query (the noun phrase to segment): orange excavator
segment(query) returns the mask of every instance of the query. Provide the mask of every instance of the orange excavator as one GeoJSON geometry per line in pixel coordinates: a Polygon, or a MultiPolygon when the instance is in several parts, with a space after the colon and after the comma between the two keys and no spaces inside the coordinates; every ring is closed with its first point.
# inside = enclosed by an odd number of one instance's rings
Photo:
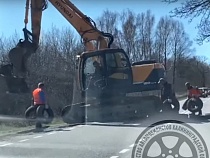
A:
{"type": "Polygon", "coordinates": [[[15,78],[20,78],[22,82],[28,72],[26,64],[29,57],[38,50],[40,37],[42,11],[46,9],[49,1],[65,18],[76,30],[81,37],[85,47],[85,51],[77,55],[77,60],[75,61],[77,64],[76,73],[74,83],[74,96],[72,105],[64,107],[62,114],[64,122],[69,123],[75,122],[79,123],[89,121],[111,121],[122,118],[127,118],[144,115],[152,115],[153,112],[158,112],[160,109],[162,104],[159,97],[160,90],[157,83],[160,78],[164,77],[164,66],[156,61],[142,61],[131,64],[128,56],[123,49],[110,48],[114,39],[112,34],[103,32],[97,29],[95,22],[89,17],[85,15],[73,4],[68,0],[26,0],[25,21],[24,19],[25,26],[23,30],[24,34],[24,40],[20,40],[15,48],[11,49],[9,53],[9,57],[15,78]],[[29,10],[30,8],[32,32],[27,29],[29,10]]]}

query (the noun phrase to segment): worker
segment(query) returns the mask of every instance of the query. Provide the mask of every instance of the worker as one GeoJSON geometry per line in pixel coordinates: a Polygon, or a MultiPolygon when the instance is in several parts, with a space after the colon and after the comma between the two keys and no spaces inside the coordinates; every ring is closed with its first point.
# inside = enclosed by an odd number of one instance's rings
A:
{"type": "Polygon", "coordinates": [[[161,101],[163,102],[167,99],[171,99],[172,101],[172,105],[174,105],[174,111],[175,109],[178,113],[179,112],[179,108],[180,106],[179,102],[176,97],[175,94],[172,89],[172,85],[165,80],[166,79],[160,78],[158,84],[160,85],[161,89],[161,101]]]}
{"type": "MultiPolygon", "coordinates": [[[[197,88],[199,87],[193,87],[188,81],[187,83],[186,81],[185,86],[187,90],[187,99],[184,103],[182,107],[183,110],[187,110],[187,103],[189,100],[190,99],[194,96],[196,97],[197,100],[198,98],[198,102],[199,100],[201,104],[203,104],[201,99],[199,98],[202,94],[202,92],[197,88]]],[[[202,110],[200,110],[199,113],[199,115],[202,115],[202,110]]]]}
{"type": "Polygon", "coordinates": [[[44,89],[44,83],[39,83],[38,85],[38,89],[37,87],[33,92],[34,105],[37,106],[41,105],[45,105],[46,101],[44,89]]]}
{"type": "MultiPolygon", "coordinates": [[[[34,108],[35,106],[37,110],[36,112],[38,119],[41,119],[43,117],[43,113],[46,103],[46,97],[44,89],[45,86],[44,83],[40,82],[42,83],[38,83],[38,88],[36,88],[33,92],[33,98],[34,108]]],[[[36,128],[41,128],[42,126],[41,121],[38,120],[36,124],[36,128]]]]}

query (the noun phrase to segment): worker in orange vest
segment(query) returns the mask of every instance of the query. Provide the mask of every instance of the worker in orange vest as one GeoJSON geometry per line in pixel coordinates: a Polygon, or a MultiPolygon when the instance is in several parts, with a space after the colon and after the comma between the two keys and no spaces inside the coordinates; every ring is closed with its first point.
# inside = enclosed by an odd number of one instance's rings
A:
{"type": "Polygon", "coordinates": [[[33,92],[33,97],[34,105],[36,106],[45,105],[46,103],[46,98],[44,90],[44,83],[40,83],[38,84],[38,88],[36,88],[33,92]]]}
{"type": "MultiPolygon", "coordinates": [[[[202,105],[203,104],[202,100],[200,98],[202,94],[202,91],[197,88],[198,87],[194,87],[188,82],[186,82],[185,85],[187,89],[187,94],[188,92],[187,97],[187,99],[184,103],[182,107],[183,110],[187,110],[187,104],[188,100],[192,98],[193,97],[195,97],[199,100],[197,101],[200,101],[202,105]]],[[[202,115],[202,111],[200,109],[199,114],[200,115],[202,115]]]]}
{"type": "Polygon", "coordinates": [[[189,82],[186,82],[185,85],[187,89],[188,95],[187,93],[188,97],[188,98],[192,98],[193,96],[198,97],[200,97],[202,95],[202,91],[200,91],[197,87],[193,87],[192,84],[191,86],[189,82]]]}
{"type": "MultiPolygon", "coordinates": [[[[39,83],[37,88],[33,91],[33,104],[36,109],[37,118],[40,119],[43,117],[43,114],[46,103],[46,95],[44,89],[45,86],[44,83],[39,83]]],[[[41,128],[42,126],[41,121],[38,120],[36,124],[36,128],[41,128]]]]}

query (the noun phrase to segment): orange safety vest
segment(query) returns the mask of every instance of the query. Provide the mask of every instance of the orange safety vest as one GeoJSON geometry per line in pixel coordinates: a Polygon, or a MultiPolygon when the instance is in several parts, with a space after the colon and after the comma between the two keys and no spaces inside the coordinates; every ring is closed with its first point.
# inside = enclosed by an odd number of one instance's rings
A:
{"type": "Polygon", "coordinates": [[[42,102],[40,96],[40,92],[43,90],[40,88],[38,88],[34,90],[33,93],[34,105],[44,104],[46,103],[42,102]]]}
{"type": "Polygon", "coordinates": [[[188,90],[188,96],[192,97],[193,95],[199,97],[200,97],[202,93],[201,92],[200,90],[196,88],[191,88],[193,89],[188,90]]]}

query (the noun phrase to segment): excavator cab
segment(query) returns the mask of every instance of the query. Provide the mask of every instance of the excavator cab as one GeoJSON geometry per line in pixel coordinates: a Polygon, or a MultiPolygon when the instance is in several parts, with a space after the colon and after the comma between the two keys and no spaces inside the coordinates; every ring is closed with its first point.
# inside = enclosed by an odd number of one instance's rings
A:
{"type": "Polygon", "coordinates": [[[84,53],[80,56],[79,71],[79,77],[80,83],[82,90],[85,95],[86,100],[88,103],[88,99],[97,100],[100,102],[114,101],[110,98],[116,98],[116,96],[125,96],[126,90],[125,86],[126,87],[132,84],[132,71],[128,56],[126,54],[123,49],[102,49],[104,50],[100,50],[92,52],[88,52],[84,53]]]}

